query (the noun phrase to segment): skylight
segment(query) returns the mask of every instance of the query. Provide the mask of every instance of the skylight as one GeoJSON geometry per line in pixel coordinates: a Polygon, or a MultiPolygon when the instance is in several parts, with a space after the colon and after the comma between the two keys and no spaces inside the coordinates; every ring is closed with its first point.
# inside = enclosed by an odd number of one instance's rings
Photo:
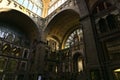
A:
{"type": "Polygon", "coordinates": [[[48,11],[48,15],[51,13],[59,7],[68,0],[62,0],[56,1],[58,0],[52,0],[54,1],[50,3],[48,11]]]}
{"type": "Polygon", "coordinates": [[[23,6],[36,14],[40,16],[42,16],[42,4],[41,0],[14,0],[23,6]]]}

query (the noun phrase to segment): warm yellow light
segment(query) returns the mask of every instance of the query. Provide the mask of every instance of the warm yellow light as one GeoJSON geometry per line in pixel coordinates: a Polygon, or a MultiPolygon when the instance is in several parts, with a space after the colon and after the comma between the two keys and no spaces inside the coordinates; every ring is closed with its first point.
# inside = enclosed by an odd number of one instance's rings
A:
{"type": "Polygon", "coordinates": [[[116,70],[113,71],[115,72],[120,72],[120,69],[116,69],[116,70]]]}
{"type": "Polygon", "coordinates": [[[12,9],[4,8],[0,8],[0,12],[6,12],[11,10],[12,9]]]}
{"type": "Polygon", "coordinates": [[[78,72],[82,71],[83,69],[82,60],[79,60],[78,63],[78,72]]]}
{"type": "Polygon", "coordinates": [[[55,70],[57,74],[58,69],[57,71],[57,65],[56,67],[56,70],[55,70]]]}

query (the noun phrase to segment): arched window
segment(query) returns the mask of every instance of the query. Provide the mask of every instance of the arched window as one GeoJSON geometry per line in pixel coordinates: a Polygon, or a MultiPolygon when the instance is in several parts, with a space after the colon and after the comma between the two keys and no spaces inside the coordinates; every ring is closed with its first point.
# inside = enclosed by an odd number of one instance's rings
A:
{"type": "Polygon", "coordinates": [[[101,18],[98,23],[99,25],[99,30],[101,33],[109,31],[108,30],[108,28],[106,27],[108,27],[105,19],[101,18]]]}
{"type": "Polygon", "coordinates": [[[41,16],[42,12],[42,7],[43,9],[42,5],[43,5],[41,0],[16,0],[16,3],[17,1],[20,5],[24,6],[27,10],[28,9],[38,15],[41,16]]]}
{"type": "Polygon", "coordinates": [[[69,48],[71,46],[78,44],[79,42],[83,42],[83,34],[82,29],[77,29],[71,33],[67,39],[65,44],[65,48],[69,48]]]}
{"type": "Polygon", "coordinates": [[[15,37],[12,33],[8,33],[7,37],[6,35],[6,40],[10,42],[13,42],[14,41],[14,37],[15,37]]]}
{"type": "Polygon", "coordinates": [[[116,25],[117,22],[115,18],[115,15],[109,14],[111,15],[108,15],[106,19],[108,24],[109,29],[112,30],[117,28],[117,23],[116,25]]]}
{"type": "Polygon", "coordinates": [[[96,14],[100,12],[104,11],[108,9],[113,5],[105,1],[99,1],[99,2],[96,2],[96,4],[95,4],[96,6],[94,6],[94,8],[92,12],[93,14],[96,14]],[[96,4],[97,4],[97,5],[96,4]]]}
{"type": "Polygon", "coordinates": [[[50,47],[53,52],[59,49],[59,45],[58,41],[52,38],[51,38],[47,40],[47,43],[49,47],[50,47]]]}
{"type": "Polygon", "coordinates": [[[0,23],[0,38],[1,38],[8,42],[13,43],[13,44],[22,46],[27,47],[29,46],[29,41],[26,37],[24,33],[23,35],[18,29],[14,29],[14,26],[12,26],[8,24],[0,23]]]}
{"type": "Polygon", "coordinates": [[[1,50],[4,55],[8,55],[9,53],[10,51],[11,53],[11,48],[10,44],[4,43],[2,47],[2,50],[1,50]]]}
{"type": "Polygon", "coordinates": [[[83,60],[81,55],[79,54],[81,53],[75,53],[73,57],[73,71],[75,72],[79,72],[83,71],[83,60]]]}
{"type": "Polygon", "coordinates": [[[50,5],[50,7],[48,11],[48,15],[54,11],[56,9],[66,2],[68,0],[51,0],[49,7],[50,5]]]}

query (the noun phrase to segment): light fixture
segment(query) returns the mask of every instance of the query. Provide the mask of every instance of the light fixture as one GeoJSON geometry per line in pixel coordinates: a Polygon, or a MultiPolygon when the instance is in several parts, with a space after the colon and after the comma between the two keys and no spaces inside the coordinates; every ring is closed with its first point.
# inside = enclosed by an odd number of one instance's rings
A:
{"type": "Polygon", "coordinates": [[[115,70],[113,71],[115,72],[120,72],[120,68],[115,70]]]}

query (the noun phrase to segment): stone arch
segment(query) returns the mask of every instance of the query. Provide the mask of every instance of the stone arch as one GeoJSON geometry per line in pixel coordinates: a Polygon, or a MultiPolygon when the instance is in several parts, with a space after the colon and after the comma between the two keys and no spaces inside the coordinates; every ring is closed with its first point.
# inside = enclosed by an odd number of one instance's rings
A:
{"type": "Polygon", "coordinates": [[[6,8],[2,9],[4,8],[0,9],[1,13],[0,14],[0,21],[6,23],[11,24],[15,26],[17,26],[17,28],[24,32],[25,32],[25,33],[28,37],[30,40],[31,41],[38,37],[38,34],[40,34],[40,30],[39,30],[37,25],[30,17],[23,13],[14,9],[6,8]]]}
{"type": "Polygon", "coordinates": [[[109,14],[106,18],[109,29],[112,30],[116,29],[118,27],[117,24],[117,20],[115,15],[113,14],[109,14]]]}
{"type": "Polygon", "coordinates": [[[103,18],[102,18],[98,21],[99,25],[99,29],[101,33],[103,33],[108,31],[108,27],[105,19],[103,18]]]}
{"type": "Polygon", "coordinates": [[[83,70],[84,63],[84,59],[83,55],[80,51],[76,51],[73,55],[72,60],[73,58],[73,71],[76,72],[82,72],[83,70]]]}
{"type": "Polygon", "coordinates": [[[67,31],[71,29],[73,26],[74,25],[78,24],[79,22],[80,17],[79,13],[78,13],[75,11],[71,9],[66,9],[68,10],[65,10],[61,12],[54,16],[48,24],[46,28],[44,29],[45,35],[45,37],[50,36],[56,36],[60,43],[61,43],[64,37],[65,34],[66,36],[67,31]]]}
{"type": "Polygon", "coordinates": [[[99,10],[99,12],[103,10],[107,9],[112,6],[113,6],[110,2],[106,1],[96,1],[93,5],[91,9],[91,13],[96,14],[99,10]]]}
{"type": "MultiPolygon", "coordinates": [[[[66,34],[68,35],[64,35],[64,38],[62,42],[62,49],[65,45],[65,43],[67,39],[75,30],[79,29],[83,31],[83,25],[81,24],[76,24],[78,25],[74,25],[72,29],[71,27],[65,34],[66,34]]],[[[82,31],[82,33],[83,33],[83,32],[82,31]]]]}

